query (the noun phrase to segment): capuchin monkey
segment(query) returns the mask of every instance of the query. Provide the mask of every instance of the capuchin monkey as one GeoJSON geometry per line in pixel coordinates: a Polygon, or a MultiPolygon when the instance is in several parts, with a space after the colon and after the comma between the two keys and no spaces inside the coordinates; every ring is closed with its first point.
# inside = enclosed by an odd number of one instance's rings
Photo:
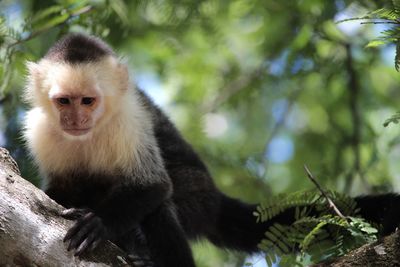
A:
{"type": "MultiPolygon", "coordinates": [[[[26,114],[24,137],[44,180],[45,192],[53,199],[67,208],[62,215],[76,221],[74,225],[66,234],[64,240],[68,245],[68,250],[74,250],[76,256],[94,248],[103,240],[110,240],[129,253],[143,251],[156,266],[175,267],[195,267],[188,240],[205,237],[217,246],[251,253],[258,251],[258,245],[268,227],[274,223],[290,224],[294,219],[290,212],[285,212],[264,223],[257,223],[253,215],[256,205],[248,204],[224,195],[216,187],[205,165],[167,117],[143,92],[130,85],[127,68],[118,59],[110,47],[98,38],[79,34],[70,34],[54,44],[39,62],[27,64],[29,71],[25,97],[32,107],[26,114]]],[[[383,224],[385,233],[393,232],[400,220],[400,200],[396,194],[375,197],[357,198],[363,216],[372,221],[383,224]]]]}

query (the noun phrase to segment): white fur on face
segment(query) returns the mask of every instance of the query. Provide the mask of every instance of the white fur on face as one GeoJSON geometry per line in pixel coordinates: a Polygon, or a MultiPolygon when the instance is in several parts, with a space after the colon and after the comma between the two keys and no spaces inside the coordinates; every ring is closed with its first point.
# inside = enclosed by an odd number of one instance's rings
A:
{"type": "MultiPolygon", "coordinates": [[[[145,109],[140,101],[135,88],[127,88],[128,84],[127,71],[113,58],[107,57],[99,62],[72,66],[43,60],[36,64],[30,62],[30,72],[26,94],[33,107],[26,115],[24,135],[28,146],[42,173],[62,173],[82,169],[96,173],[132,173],[139,168],[147,168],[143,161],[149,157],[149,146],[158,152],[158,147],[154,137],[151,116],[145,109]],[[102,108],[97,112],[99,117],[95,126],[89,133],[81,136],[71,136],[62,131],[49,99],[49,92],[53,89],[65,94],[84,93],[86,86],[95,86],[99,89],[103,103],[102,108]]],[[[157,153],[153,161],[162,163],[161,156],[157,153]]],[[[145,169],[144,172],[152,172],[145,169]]]]}

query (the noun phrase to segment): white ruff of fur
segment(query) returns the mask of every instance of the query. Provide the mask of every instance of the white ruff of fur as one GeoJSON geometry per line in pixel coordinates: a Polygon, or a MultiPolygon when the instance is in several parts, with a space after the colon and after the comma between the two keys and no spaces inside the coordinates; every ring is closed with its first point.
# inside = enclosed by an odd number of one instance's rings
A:
{"type": "Polygon", "coordinates": [[[123,85],[127,86],[128,82],[121,82],[121,77],[117,80],[110,69],[110,63],[116,69],[116,63],[107,58],[97,63],[86,64],[80,69],[66,65],[59,65],[46,69],[49,62],[30,63],[30,70],[29,83],[26,90],[27,98],[35,106],[26,114],[24,135],[31,153],[38,164],[42,174],[53,173],[62,174],[66,172],[85,170],[91,173],[113,174],[118,173],[128,175],[138,168],[142,168],[141,159],[148,158],[147,146],[154,147],[158,150],[152,129],[151,117],[140,102],[135,89],[131,88],[119,88],[123,85]],[[67,136],[61,129],[58,122],[58,118],[48,99],[48,94],[52,86],[58,86],[62,83],[63,88],[69,87],[75,89],[82,85],[80,79],[87,81],[88,77],[81,77],[76,71],[82,71],[98,82],[96,86],[100,89],[105,106],[104,115],[94,129],[84,136],[78,137],[67,136]],[[59,77],[60,73],[69,80],[58,81],[53,77],[59,77]],[[42,82],[35,80],[42,78],[42,82]],[[48,73],[43,74],[43,70],[48,73]]]}

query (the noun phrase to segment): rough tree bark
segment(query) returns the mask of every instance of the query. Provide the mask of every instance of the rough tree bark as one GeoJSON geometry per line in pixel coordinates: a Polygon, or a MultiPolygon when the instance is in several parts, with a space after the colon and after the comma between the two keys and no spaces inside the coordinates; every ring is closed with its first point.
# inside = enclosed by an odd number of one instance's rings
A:
{"type": "Polygon", "coordinates": [[[376,242],[371,244],[367,244],[355,250],[340,258],[333,261],[312,265],[315,267],[351,267],[364,266],[373,267],[378,266],[391,267],[400,266],[400,231],[394,232],[394,234],[387,236],[376,242]]]}
{"type": "Polygon", "coordinates": [[[62,240],[67,230],[72,226],[73,222],[63,218],[58,214],[64,208],[59,205],[48,197],[45,193],[21,177],[16,163],[10,156],[7,150],[0,148],[0,266],[129,266],[126,260],[126,255],[116,246],[110,242],[108,242],[93,251],[79,258],[73,256],[73,252],[68,252],[62,240]]]}

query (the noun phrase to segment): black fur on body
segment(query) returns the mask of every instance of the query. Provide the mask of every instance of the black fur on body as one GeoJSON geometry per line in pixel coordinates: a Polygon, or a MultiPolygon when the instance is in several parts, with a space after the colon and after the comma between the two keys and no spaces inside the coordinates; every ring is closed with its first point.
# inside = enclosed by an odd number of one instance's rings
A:
{"type": "MultiPolygon", "coordinates": [[[[143,250],[150,253],[150,257],[156,266],[175,267],[193,267],[194,263],[188,241],[204,237],[216,245],[221,247],[243,251],[250,253],[258,251],[257,245],[264,235],[265,230],[274,223],[289,224],[294,220],[293,211],[288,211],[264,223],[257,223],[253,215],[256,205],[248,204],[224,195],[216,187],[206,167],[193,149],[182,137],[175,127],[166,116],[145,94],[138,90],[137,97],[152,121],[147,133],[156,142],[143,145],[147,150],[141,150],[144,154],[139,156],[143,165],[135,167],[133,172],[128,175],[116,170],[111,174],[90,171],[83,166],[77,166],[73,171],[44,173],[49,181],[46,192],[52,199],[70,209],[64,213],[65,217],[77,219],[75,226],[68,231],[65,240],[70,242],[69,249],[75,249],[80,254],[90,248],[95,247],[102,239],[109,239],[128,252],[134,253],[143,250]],[[147,182],[138,183],[136,178],[147,182]]],[[[112,49],[98,39],[78,34],[72,34],[58,42],[50,50],[44,58],[74,64],[95,62],[107,55],[113,55],[112,49]]],[[[400,200],[397,194],[375,198],[371,197],[356,199],[364,216],[372,221],[382,223],[387,232],[393,231],[399,221],[398,211],[400,200]],[[381,207],[387,207],[385,213],[381,207]]]]}

